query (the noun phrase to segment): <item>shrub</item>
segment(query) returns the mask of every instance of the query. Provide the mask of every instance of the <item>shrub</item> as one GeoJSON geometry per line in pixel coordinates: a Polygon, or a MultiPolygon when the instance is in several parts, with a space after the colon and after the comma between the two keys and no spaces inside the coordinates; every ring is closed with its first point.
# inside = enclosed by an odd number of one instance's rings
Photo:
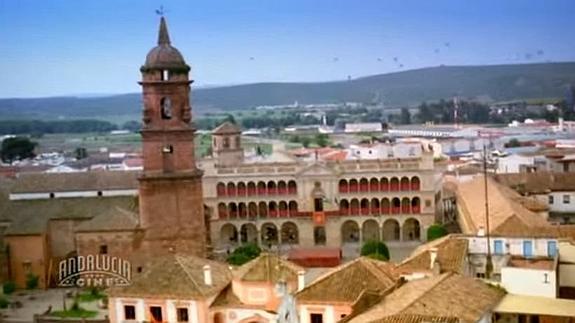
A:
{"type": "Polygon", "coordinates": [[[13,293],[16,289],[16,285],[14,281],[8,281],[3,284],[3,293],[8,295],[13,293]]]}
{"type": "Polygon", "coordinates": [[[9,302],[5,297],[1,296],[0,297],[0,309],[5,309],[9,306],[9,302]]]}
{"type": "Polygon", "coordinates": [[[441,225],[439,224],[432,224],[427,230],[427,240],[430,241],[440,238],[448,234],[447,229],[441,225]]]}
{"type": "Polygon", "coordinates": [[[365,242],[361,249],[361,256],[369,256],[372,258],[383,260],[389,260],[390,256],[389,251],[387,247],[384,242],[372,240],[365,242]]]}
{"type": "Polygon", "coordinates": [[[371,254],[367,255],[367,257],[377,260],[384,261],[388,261],[388,257],[387,259],[384,255],[376,253],[371,254]]]}
{"type": "Polygon", "coordinates": [[[29,289],[36,289],[38,286],[39,280],[39,276],[31,273],[28,273],[26,276],[26,288],[29,289]]]}
{"type": "Polygon", "coordinates": [[[242,265],[247,262],[259,256],[261,252],[261,248],[257,244],[253,243],[249,243],[235,249],[231,255],[227,258],[228,263],[238,266],[242,265]]]}

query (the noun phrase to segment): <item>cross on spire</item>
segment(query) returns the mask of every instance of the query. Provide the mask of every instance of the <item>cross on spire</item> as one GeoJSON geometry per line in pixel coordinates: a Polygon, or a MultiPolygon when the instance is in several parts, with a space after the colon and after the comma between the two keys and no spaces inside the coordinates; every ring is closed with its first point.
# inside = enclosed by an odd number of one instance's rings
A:
{"type": "Polygon", "coordinates": [[[166,22],[164,16],[161,16],[158,38],[158,45],[170,45],[170,40],[166,22]]]}

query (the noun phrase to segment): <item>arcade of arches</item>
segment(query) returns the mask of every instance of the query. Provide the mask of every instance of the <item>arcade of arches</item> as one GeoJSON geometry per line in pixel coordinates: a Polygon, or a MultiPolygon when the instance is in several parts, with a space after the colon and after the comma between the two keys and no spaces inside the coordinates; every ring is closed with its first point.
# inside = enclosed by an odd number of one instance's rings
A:
{"type": "Polygon", "coordinates": [[[373,178],[369,179],[365,178],[357,179],[341,179],[338,186],[339,190],[339,193],[354,193],[377,192],[385,192],[392,191],[390,192],[403,191],[419,191],[421,184],[420,180],[418,176],[408,177],[405,176],[400,178],[396,177],[386,178],[388,177],[378,178],[373,178]]]}
{"type": "MultiPolygon", "coordinates": [[[[397,241],[420,241],[422,237],[422,229],[419,220],[411,217],[405,220],[402,224],[396,219],[389,218],[384,220],[380,223],[374,219],[368,219],[362,222],[351,219],[344,221],[340,227],[338,240],[343,244],[364,242],[370,240],[397,241]]],[[[222,226],[220,230],[220,242],[224,245],[231,246],[244,243],[257,242],[266,245],[296,245],[300,243],[299,235],[300,229],[296,223],[291,221],[287,221],[280,224],[272,222],[265,222],[258,228],[255,223],[250,222],[236,225],[231,223],[227,223],[222,226]]],[[[327,237],[330,239],[336,239],[336,237],[327,237]]]]}
{"type": "Polygon", "coordinates": [[[241,181],[236,183],[232,182],[227,183],[219,182],[216,186],[217,197],[233,197],[258,196],[281,195],[293,195],[297,194],[297,183],[293,180],[285,181],[281,180],[279,181],[271,181],[267,182],[261,181],[257,182],[250,181],[246,183],[241,181]]]}

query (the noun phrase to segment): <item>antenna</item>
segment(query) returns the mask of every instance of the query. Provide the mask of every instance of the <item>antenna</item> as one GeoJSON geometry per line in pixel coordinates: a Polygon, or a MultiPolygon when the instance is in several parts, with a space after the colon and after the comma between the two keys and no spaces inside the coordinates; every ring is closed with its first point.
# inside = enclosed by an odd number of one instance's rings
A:
{"type": "Polygon", "coordinates": [[[490,236],[489,213],[488,193],[487,176],[487,151],[485,143],[483,143],[483,168],[484,184],[485,206],[486,233],[487,245],[487,255],[486,260],[485,275],[487,279],[491,279],[491,274],[493,270],[493,265],[491,255],[490,236]]]}
{"type": "Polygon", "coordinates": [[[455,96],[453,97],[454,111],[454,124],[455,128],[458,128],[458,117],[459,111],[459,101],[457,96],[455,96]]]}

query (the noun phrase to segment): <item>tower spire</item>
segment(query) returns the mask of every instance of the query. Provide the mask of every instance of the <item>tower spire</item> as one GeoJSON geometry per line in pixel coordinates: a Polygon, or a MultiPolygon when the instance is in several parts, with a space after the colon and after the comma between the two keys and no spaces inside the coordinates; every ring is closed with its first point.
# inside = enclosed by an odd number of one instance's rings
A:
{"type": "Polygon", "coordinates": [[[164,17],[162,15],[161,17],[158,38],[158,45],[170,45],[170,40],[169,36],[166,22],[164,17]]]}

